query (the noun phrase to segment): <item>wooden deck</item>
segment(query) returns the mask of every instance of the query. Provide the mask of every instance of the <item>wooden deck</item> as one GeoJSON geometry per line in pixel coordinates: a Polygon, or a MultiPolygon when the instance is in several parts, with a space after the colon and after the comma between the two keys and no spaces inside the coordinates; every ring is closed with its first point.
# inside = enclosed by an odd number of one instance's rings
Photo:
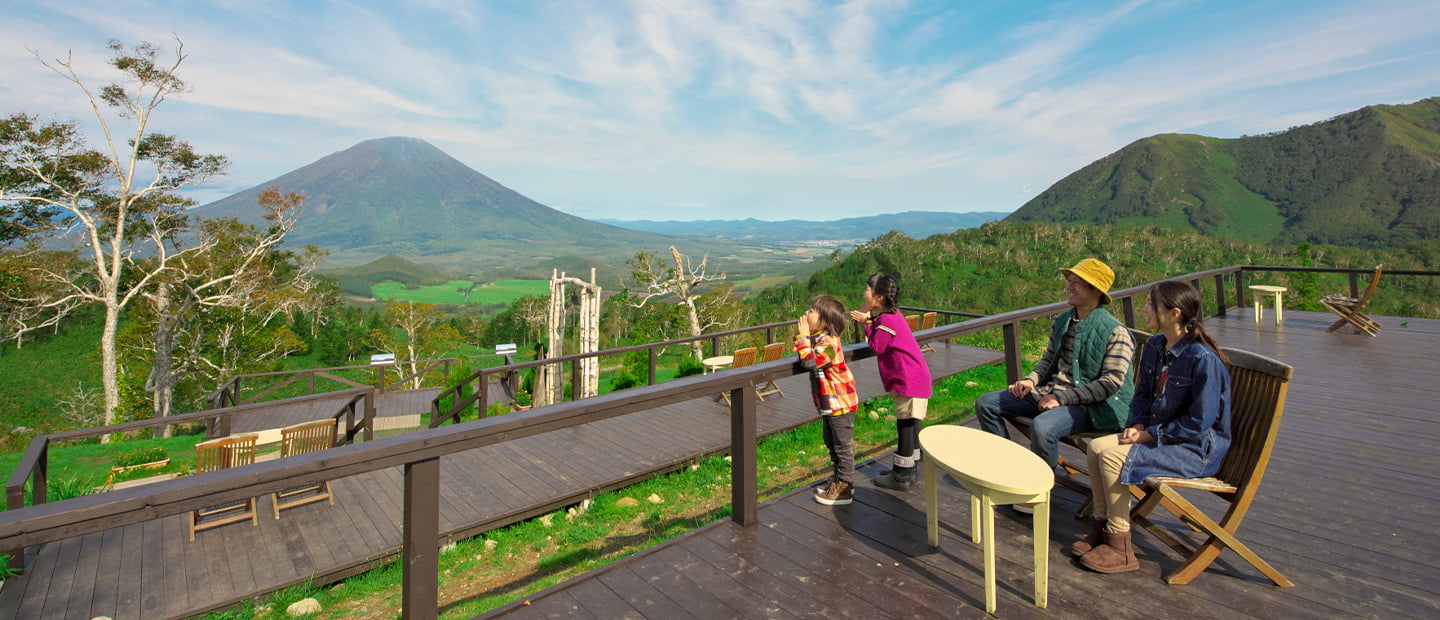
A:
{"type": "MultiPolygon", "coordinates": [[[[331,398],[319,398],[297,402],[274,401],[274,407],[237,417],[232,423],[231,434],[258,432],[274,430],[278,442],[278,429],[295,424],[333,417],[338,410],[351,398],[347,394],[331,398]]],[[[400,423],[410,426],[419,426],[420,415],[430,412],[432,402],[441,388],[423,388],[419,389],[380,393],[376,395],[376,430],[385,430],[401,427],[396,421],[403,419],[408,422],[400,423]]]]}
{"type": "MultiPolygon", "coordinates": [[[[1431,393],[1440,345],[1440,321],[1376,316],[1384,327],[1378,338],[1323,331],[1334,317],[1325,313],[1287,312],[1284,326],[1254,323],[1248,311],[1209,321],[1219,343],[1275,356],[1297,368],[1273,459],[1255,504],[1237,535],[1298,585],[1278,590],[1230,551],[1188,586],[1167,586],[1159,576],[1180,561],[1145,533],[1136,534],[1141,572],[1104,576],[1081,568],[1065,551],[1086,525],[1070,516],[1082,497],[1065,489],[1057,490],[1051,542],[1048,610],[1032,606],[1031,518],[997,510],[998,617],[1131,618],[1176,617],[1440,617],[1440,534],[1435,531],[1440,502],[1440,420],[1431,393]]],[[[759,526],[746,528],[725,520],[561,584],[496,611],[487,617],[548,618],[830,617],[919,618],[985,617],[979,547],[969,542],[968,495],[951,480],[942,481],[942,540],[938,553],[926,545],[922,492],[895,494],[862,482],[852,506],[828,507],[814,503],[807,488],[762,505],[759,526]]]]}
{"type": "MultiPolygon", "coordinates": [[[[375,561],[398,551],[401,543],[402,473],[396,468],[332,481],[336,505],[312,504],[285,511],[279,521],[270,516],[270,498],[260,498],[258,528],[242,523],[200,532],[194,542],[187,541],[186,515],[177,515],[53,543],[34,558],[27,572],[6,582],[0,590],[0,618],[160,618],[186,616],[241,601],[257,593],[311,580],[324,583],[369,569],[375,561]]],[[[622,487],[659,472],[672,470],[702,456],[729,451],[729,407],[706,398],[442,457],[441,534],[452,537],[470,536],[573,504],[599,490],[622,487]]],[[[760,403],[759,432],[779,432],[815,420],[806,377],[798,376],[777,382],[786,394],[760,403]]],[[[1000,352],[969,347],[940,345],[927,357],[937,378],[1001,360],[1000,352]]],[[[864,397],[882,392],[873,358],[853,364],[864,397]]],[[[262,429],[278,423],[277,418],[258,423],[262,429]]]]}

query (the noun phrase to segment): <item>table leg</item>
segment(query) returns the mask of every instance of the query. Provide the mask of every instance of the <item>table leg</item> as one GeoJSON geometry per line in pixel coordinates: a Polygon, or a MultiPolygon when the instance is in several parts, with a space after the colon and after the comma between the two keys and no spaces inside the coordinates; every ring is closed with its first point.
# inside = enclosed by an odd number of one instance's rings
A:
{"type": "Polygon", "coordinates": [[[938,489],[939,485],[937,468],[932,459],[924,459],[924,476],[926,492],[926,509],[928,542],[931,548],[938,548],[938,489]]]}
{"type": "Polygon", "coordinates": [[[1035,605],[1042,608],[1047,607],[1048,579],[1048,548],[1051,492],[1047,492],[1043,500],[1035,504],[1033,517],[1034,531],[1035,589],[1035,605]]]}
{"type": "Polygon", "coordinates": [[[1282,298],[1282,292],[1275,292],[1275,302],[1276,324],[1278,325],[1283,321],[1282,298]]]}
{"type": "Polygon", "coordinates": [[[1254,302],[1254,319],[1255,323],[1261,323],[1262,301],[1262,296],[1257,293],[1253,296],[1254,302]]]}
{"type": "Polygon", "coordinates": [[[982,546],[985,581],[985,601],[987,613],[993,614],[996,608],[995,544],[994,525],[994,505],[988,490],[980,495],[979,501],[983,520],[982,546]]]}

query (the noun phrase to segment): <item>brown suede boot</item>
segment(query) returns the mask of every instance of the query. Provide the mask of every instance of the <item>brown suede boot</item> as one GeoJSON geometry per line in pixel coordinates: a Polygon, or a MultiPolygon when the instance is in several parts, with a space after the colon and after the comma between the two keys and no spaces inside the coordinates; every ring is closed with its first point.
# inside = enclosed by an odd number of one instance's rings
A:
{"type": "Polygon", "coordinates": [[[1073,543],[1070,548],[1071,554],[1075,557],[1081,557],[1103,542],[1103,538],[1104,528],[1107,520],[1104,518],[1091,518],[1091,530],[1089,534],[1081,540],[1073,543]]]}
{"type": "Polygon", "coordinates": [[[1103,532],[1104,544],[1094,548],[1089,552],[1080,558],[1080,562],[1086,567],[1101,573],[1110,574],[1135,571],[1139,569],[1139,562],[1134,554],[1131,538],[1131,532],[1114,533],[1107,530],[1103,532]]]}

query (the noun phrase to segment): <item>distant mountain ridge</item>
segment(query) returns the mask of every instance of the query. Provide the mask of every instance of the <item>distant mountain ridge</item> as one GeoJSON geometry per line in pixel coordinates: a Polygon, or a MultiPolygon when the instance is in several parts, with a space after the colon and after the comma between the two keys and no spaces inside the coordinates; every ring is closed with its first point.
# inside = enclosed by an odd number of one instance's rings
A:
{"type": "Polygon", "coordinates": [[[867,240],[892,231],[899,231],[913,238],[921,239],[933,235],[978,226],[988,221],[1004,219],[1008,212],[978,212],[964,213],[946,212],[908,211],[898,213],[820,221],[801,220],[763,221],[758,219],[677,221],[599,219],[595,221],[635,230],[678,235],[716,237],[778,243],[824,240],[867,240]]]}
{"type": "Polygon", "coordinates": [[[1365,247],[1394,247],[1440,235],[1440,96],[1405,105],[1374,105],[1324,121],[1272,134],[1229,139],[1183,134],[1164,134],[1142,139],[1069,175],[1018,209],[1005,221],[1047,221],[1104,225],[1157,225],[1268,243],[1287,244],[1306,242],[1365,247]]]}
{"type": "MultiPolygon", "coordinates": [[[[232,196],[194,209],[193,214],[208,218],[232,216],[249,223],[263,223],[256,199],[263,189],[273,187],[307,196],[300,219],[287,241],[292,244],[312,244],[332,251],[332,263],[359,264],[392,254],[439,263],[480,268],[526,267],[540,261],[562,256],[599,257],[620,262],[642,249],[662,249],[680,240],[676,237],[620,228],[569,215],[536,202],[479,173],[421,139],[392,137],[366,141],[232,196]]],[[[702,249],[721,251],[735,246],[711,243],[702,249]]]]}

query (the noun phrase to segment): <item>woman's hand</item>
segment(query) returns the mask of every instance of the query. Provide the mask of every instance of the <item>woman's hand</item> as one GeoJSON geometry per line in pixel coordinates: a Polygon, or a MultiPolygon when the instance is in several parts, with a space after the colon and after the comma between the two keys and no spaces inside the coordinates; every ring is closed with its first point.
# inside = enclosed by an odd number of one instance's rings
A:
{"type": "Polygon", "coordinates": [[[1121,432],[1119,442],[1121,444],[1150,444],[1154,443],[1154,438],[1142,425],[1137,425],[1125,429],[1121,432]]]}
{"type": "Polygon", "coordinates": [[[852,320],[859,322],[863,325],[869,325],[871,321],[871,318],[868,312],[858,310],[854,310],[849,313],[852,320]]]}

